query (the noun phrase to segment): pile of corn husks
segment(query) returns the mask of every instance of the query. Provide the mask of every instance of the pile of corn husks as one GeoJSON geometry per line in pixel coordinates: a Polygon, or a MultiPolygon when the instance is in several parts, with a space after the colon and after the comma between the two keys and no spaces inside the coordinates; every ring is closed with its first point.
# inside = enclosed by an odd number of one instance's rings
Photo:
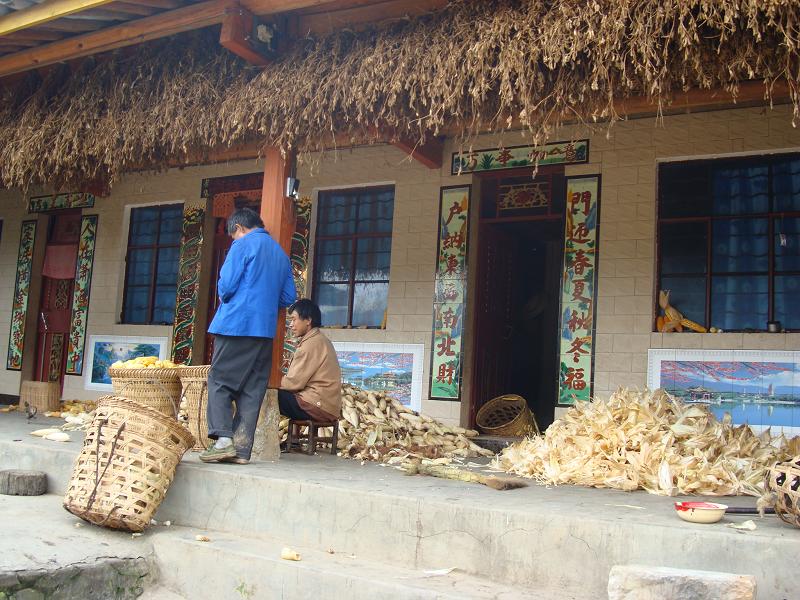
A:
{"type": "Polygon", "coordinates": [[[643,489],[658,495],[694,494],[705,495],[762,495],[765,470],[777,461],[782,461],[800,453],[800,439],[771,438],[768,430],[757,437],[747,425],[731,426],[729,416],[719,422],[705,405],[688,405],[676,400],[664,391],[646,392],[619,390],[606,402],[579,403],[549,427],[544,435],[526,439],[506,448],[494,462],[494,466],[504,471],[535,479],[546,484],[572,484],[628,490],[643,489]]]}
{"type": "Polygon", "coordinates": [[[495,455],[490,451],[481,448],[470,439],[478,435],[477,431],[444,425],[434,419],[417,413],[404,405],[396,399],[380,392],[368,392],[346,384],[342,391],[342,416],[339,423],[338,447],[340,456],[362,460],[387,461],[399,458],[451,459],[495,455]]]}

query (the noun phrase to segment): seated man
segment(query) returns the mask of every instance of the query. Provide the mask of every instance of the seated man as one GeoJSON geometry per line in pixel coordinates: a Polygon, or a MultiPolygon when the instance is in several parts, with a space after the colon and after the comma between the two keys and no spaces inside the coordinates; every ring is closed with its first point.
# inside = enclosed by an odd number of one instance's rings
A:
{"type": "Polygon", "coordinates": [[[290,328],[298,339],[298,344],[287,372],[282,379],[278,396],[280,413],[286,417],[299,420],[330,421],[338,420],[341,412],[341,371],[333,345],[320,330],[321,312],[318,306],[310,299],[300,299],[289,307],[290,328]]]}

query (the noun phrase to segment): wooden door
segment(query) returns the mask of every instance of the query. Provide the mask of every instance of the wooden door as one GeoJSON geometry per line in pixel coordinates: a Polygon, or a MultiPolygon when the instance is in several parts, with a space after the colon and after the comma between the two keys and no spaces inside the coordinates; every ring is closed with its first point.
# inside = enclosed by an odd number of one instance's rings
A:
{"type": "Polygon", "coordinates": [[[66,363],[66,348],[71,322],[71,309],[80,227],[80,212],[55,215],[49,219],[45,262],[42,275],[42,288],[37,330],[37,350],[34,377],[36,381],[59,381],[63,388],[63,376],[66,363]]]}
{"type": "Polygon", "coordinates": [[[509,342],[513,334],[515,287],[515,247],[514,238],[497,225],[481,223],[475,318],[475,333],[472,395],[470,420],[473,424],[478,409],[489,400],[507,392],[512,362],[508,359],[511,348],[509,342]]]}

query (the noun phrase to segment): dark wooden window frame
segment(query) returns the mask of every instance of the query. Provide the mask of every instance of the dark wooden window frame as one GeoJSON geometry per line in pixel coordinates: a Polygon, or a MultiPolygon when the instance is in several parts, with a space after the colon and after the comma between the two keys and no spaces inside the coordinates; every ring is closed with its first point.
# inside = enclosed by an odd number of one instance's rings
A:
{"type": "MultiPolygon", "coordinates": [[[[692,277],[705,279],[705,311],[703,324],[709,325],[711,316],[712,278],[720,276],[768,276],[768,320],[774,320],[775,308],[774,282],[776,276],[800,276],[800,271],[776,271],[775,264],[774,238],[775,234],[774,227],[775,220],[781,218],[800,218],[800,211],[774,211],[773,166],[777,161],[792,157],[800,158],[800,153],[777,153],[739,157],[663,162],[659,164],[658,181],[658,194],[656,208],[656,262],[657,272],[654,284],[655,294],[655,311],[659,314],[657,293],[662,276],[661,230],[663,224],[706,223],[706,271],[702,272],[669,273],[667,277],[692,277]],[[768,166],[768,196],[769,208],[768,212],[727,215],[714,215],[683,217],[661,217],[661,207],[664,179],[661,172],[661,167],[667,165],[687,165],[696,166],[701,163],[721,165],[751,165],[755,162],[768,166]],[[715,222],[737,220],[742,219],[766,219],[768,226],[768,271],[713,271],[713,226],[715,222]]],[[[755,331],[750,329],[725,330],[739,332],[755,331]]],[[[707,183],[710,187],[713,183],[712,178],[708,176],[707,183]]]]}
{"type": "MultiPolygon", "coordinates": [[[[318,302],[319,285],[336,284],[348,284],[348,298],[347,323],[339,328],[352,328],[355,285],[361,283],[389,283],[390,279],[372,280],[361,280],[355,278],[359,239],[389,239],[391,244],[393,231],[373,233],[358,233],[358,210],[356,210],[354,233],[341,235],[315,235],[313,289],[312,296],[315,302],[318,302]],[[349,277],[345,280],[325,281],[319,281],[319,241],[352,241],[352,253],[350,259],[349,277]]],[[[381,193],[387,191],[393,191],[392,206],[394,210],[394,195],[395,185],[381,185],[379,186],[372,186],[323,190],[318,193],[317,208],[317,223],[320,224],[320,212],[322,208],[322,199],[326,196],[332,194],[361,194],[367,192],[381,193]]],[[[383,329],[383,326],[368,326],[367,329],[383,329]]]]}
{"type": "MultiPolygon", "coordinates": [[[[180,249],[180,240],[175,244],[160,244],[162,214],[166,209],[184,205],[180,203],[168,203],[164,204],[132,207],[130,215],[125,264],[126,262],[123,291],[123,303],[120,318],[120,324],[141,325],[166,325],[161,322],[153,322],[153,314],[155,302],[156,280],[158,273],[158,256],[161,249],[175,248],[180,249]],[[149,284],[149,291],[147,317],[143,323],[132,323],[125,320],[127,309],[128,293],[129,285],[128,280],[130,264],[129,258],[132,250],[146,250],[149,249],[154,250],[151,262],[151,276],[149,284]],[[134,211],[144,209],[158,209],[158,218],[156,226],[156,242],[151,244],[132,245],[132,239],[133,235],[134,211]]],[[[146,285],[136,285],[135,288],[144,288],[146,285]]],[[[176,295],[177,293],[177,278],[176,280],[176,295]]]]}

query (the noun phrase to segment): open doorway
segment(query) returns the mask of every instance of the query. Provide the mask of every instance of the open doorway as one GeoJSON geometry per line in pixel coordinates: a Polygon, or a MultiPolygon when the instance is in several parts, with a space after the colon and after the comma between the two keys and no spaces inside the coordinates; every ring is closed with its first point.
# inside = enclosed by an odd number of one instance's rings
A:
{"type": "Polygon", "coordinates": [[[517,394],[526,399],[540,426],[544,429],[553,421],[558,382],[558,323],[563,247],[563,173],[549,171],[532,180],[530,174],[481,181],[478,266],[474,296],[475,304],[471,408],[472,424],[479,408],[493,398],[505,394],[517,394]],[[504,198],[516,185],[540,195],[538,200],[521,200],[511,209],[497,208],[509,203],[504,198]]]}

